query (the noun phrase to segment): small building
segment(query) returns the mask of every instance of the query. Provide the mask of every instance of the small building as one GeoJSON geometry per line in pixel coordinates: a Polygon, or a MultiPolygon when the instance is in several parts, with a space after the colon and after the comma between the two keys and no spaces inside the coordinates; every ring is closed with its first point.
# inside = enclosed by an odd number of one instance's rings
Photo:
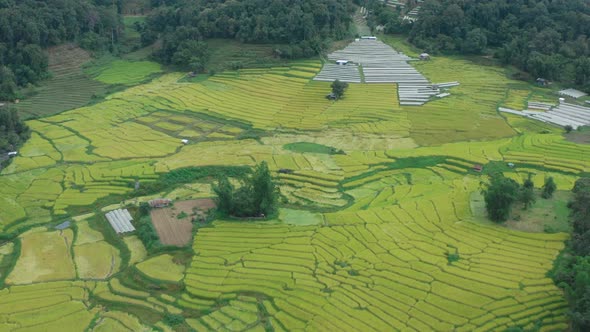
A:
{"type": "Polygon", "coordinates": [[[475,164],[473,167],[473,170],[477,172],[481,172],[483,168],[483,166],[479,164],[475,164]]]}
{"type": "Polygon", "coordinates": [[[283,168],[284,169],[280,169],[279,168],[278,173],[285,174],[291,174],[295,172],[291,169],[287,169],[283,168]]]}
{"type": "Polygon", "coordinates": [[[330,94],[326,95],[326,98],[330,100],[336,100],[337,98],[337,96],[333,93],[328,93],[330,94]]]}
{"type": "Polygon", "coordinates": [[[510,162],[506,164],[509,166],[507,167],[514,168],[515,166],[515,164],[511,162],[510,162]]]}
{"type": "Polygon", "coordinates": [[[365,40],[377,40],[377,37],[373,36],[361,36],[360,39],[365,40]]]}
{"type": "Polygon", "coordinates": [[[187,144],[189,143],[189,140],[187,139],[182,139],[181,142],[186,145],[187,144]]]}
{"type": "Polygon", "coordinates": [[[419,59],[423,61],[430,60],[430,55],[427,53],[422,53],[419,55],[419,59]]]}
{"type": "Polygon", "coordinates": [[[543,78],[537,78],[536,80],[536,84],[540,86],[548,86],[550,83],[550,81],[543,78]]]}
{"type": "Polygon", "coordinates": [[[337,60],[336,63],[338,65],[346,65],[350,62],[347,60],[337,60]]]}
{"type": "Polygon", "coordinates": [[[172,201],[169,199],[160,198],[158,199],[150,200],[148,203],[151,208],[159,208],[166,207],[170,205],[172,201]]]}
{"type": "Polygon", "coordinates": [[[13,152],[9,152],[7,153],[8,157],[14,157],[19,153],[16,151],[11,151],[13,152]]]}

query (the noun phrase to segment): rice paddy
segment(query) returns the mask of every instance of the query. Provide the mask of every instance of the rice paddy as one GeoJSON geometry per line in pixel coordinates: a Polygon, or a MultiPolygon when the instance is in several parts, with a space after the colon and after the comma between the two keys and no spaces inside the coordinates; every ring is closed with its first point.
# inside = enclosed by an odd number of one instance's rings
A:
{"type": "MultiPolygon", "coordinates": [[[[568,328],[567,303],[562,293],[546,275],[567,239],[567,233],[528,233],[482,221],[469,203],[492,168],[520,181],[530,175],[538,189],[548,175],[554,178],[559,190],[570,190],[578,176],[590,172],[590,147],[566,141],[559,128],[497,113],[497,106],[516,107],[541,94],[537,88],[507,79],[501,68],[481,66],[463,59],[436,57],[430,61],[412,64],[431,82],[460,81],[450,97],[432,100],[421,106],[400,106],[396,83],[351,84],[341,101],[326,100],[331,83],[312,80],[322,67],[320,60],[302,60],[269,67],[223,71],[198,82],[190,82],[179,73],[170,73],[110,95],[102,102],[27,122],[34,134],[0,176],[0,233],[16,237],[0,247],[0,276],[6,287],[0,290],[0,319],[8,330],[100,330],[104,331],[166,329],[265,331],[495,331],[517,326],[528,329],[541,325],[541,331],[560,331],[568,328]],[[140,203],[158,197],[182,198],[213,197],[210,178],[130,199],[136,183],[147,187],[165,173],[185,167],[250,166],[266,161],[281,191],[281,207],[276,219],[260,221],[217,220],[198,229],[189,248],[152,251],[139,240],[144,234],[116,235],[102,218],[104,209],[127,205],[133,212],[140,203]],[[62,221],[73,220],[73,226],[62,231],[51,228],[62,221]],[[184,317],[177,327],[169,322],[174,314],[184,317]],[[484,165],[482,174],[472,170],[475,164],[484,165]]],[[[159,69],[147,64],[111,63],[96,76],[104,82],[130,85],[143,81],[159,69]]]]}

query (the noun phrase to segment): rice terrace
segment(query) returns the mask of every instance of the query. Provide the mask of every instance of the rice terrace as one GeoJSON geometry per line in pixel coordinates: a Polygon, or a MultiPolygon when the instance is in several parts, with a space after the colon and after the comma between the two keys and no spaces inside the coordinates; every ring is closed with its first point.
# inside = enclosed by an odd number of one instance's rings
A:
{"type": "MultiPolygon", "coordinates": [[[[251,2],[196,2],[203,14],[228,9],[215,24],[198,11],[182,10],[190,1],[155,2],[128,0],[106,5],[90,1],[104,27],[80,28],[80,36],[42,45],[51,75],[18,88],[1,108],[14,109],[29,129],[28,136],[4,149],[5,139],[0,137],[0,216],[0,331],[539,331],[584,331],[590,319],[574,295],[589,292],[590,244],[590,221],[579,221],[590,216],[590,98],[583,91],[590,82],[536,79],[525,69],[487,57],[493,39],[477,53],[464,50],[481,39],[468,32],[460,53],[425,46],[448,35],[428,39],[419,33],[438,5],[461,7],[448,1],[321,1],[321,7],[297,6],[320,15],[309,23],[294,12],[279,12],[287,2],[277,1],[262,9],[251,5],[239,19],[228,8],[251,2]],[[282,39],[293,26],[275,35],[264,27],[263,16],[273,12],[283,25],[319,25],[324,10],[347,18],[324,20],[347,28],[313,29],[288,42],[282,39]],[[505,211],[493,210],[492,195],[507,195],[511,187],[516,191],[505,211]],[[113,9],[120,23],[101,17],[113,9]],[[257,24],[244,18],[256,14],[257,24]],[[253,195],[267,190],[269,197],[253,195]]],[[[507,56],[497,47],[495,57],[507,56]]]]}

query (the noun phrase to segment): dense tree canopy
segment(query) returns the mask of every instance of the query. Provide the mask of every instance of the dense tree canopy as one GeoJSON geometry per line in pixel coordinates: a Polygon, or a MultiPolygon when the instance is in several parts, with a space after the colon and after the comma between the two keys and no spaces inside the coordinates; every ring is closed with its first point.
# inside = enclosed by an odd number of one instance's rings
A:
{"type": "Polygon", "coordinates": [[[16,97],[18,87],[36,83],[47,76],[48,61],[43,49],[47,47],[60,44],[67,41],[78,41],[82,47],[95,50],[111,44],[113,38],[117,37],[120,25],[117,10],[120,6],[121,0],[55,0],[0,0],[0,100],[12,99],[16,97]]]}
{"type": "Polygon", "coordinates": [[[570,204],[573,225],[572,236],[565,251],[557,262],[552,274],[555,282],[565,290],[571,306],[570,314],[572,319],[572,331],[586,331],[590,330],[590,222],[590,178],[586,177],[577,180],[573,189],[574,196],[573,200],[570,204]]]}
{"type": "Polygon", "coordinates": [[[15,150],[19,146],[27,139],[30,137],[30,131],[27,125],[19,119],[17,112],[14,108],[6,107],[0,107],[0,153],[3,154],[7,152],[15,150]]]}
{"type": "Polygon", "coordinates": [[[520,187],[518,183],[512,179],[505,177],[500,173],[494,175],[490,178],[490,182],[487,188],[483,191],[486,208],[489,217],[492,221],[499,222],[505,221],[509,218],[512,206],[518,200],[520,187]]]}
{"type": "Polygon", "coordinates": [[[147,43],[153,41],[159,34],[168,46],[158,55],[164,62],[171,63],[183,40],[201,40],[207,38],[230,38],[253,43],[274,43],[289,44],[278,51],[283,57],[294,57],[309,56],[320,52],[328,39],[340,39],[348,35],[353,7],[349,0],[237,0],[230,1],[215,0],[179,0],[175,1],[152,1],[153,6],[159,6],[153,10],[142,33],[143,40],[147,43]]]}
{"type": "Polygon", "coordinates": [[[331,85],[332,91],[332,93],[335,97],[335,99],[341,99],[343,96],[345,92],[348,87],[348,83],[344,82],[342,82],[339,80],[335,80],[331,85]]]}
{"type": "Polygon", "coordinates": [[[218,211],[225,215],[239,217],[267,217],[273,215],[276,211],[279,192],[271,177],[267,164],[263,161],[262,163],[256,166],[252,175],[245,178],[237,190],[225,175],[221,177],[213,189],[217,196],[216,201],[218,211]]]}
{"type": "Polygon", "coordinates": [[[495,55],[506,64],[512,64],[536,77],[572,82],[590,88],[590,2],[584,0],[426,0],[421,7],[418,19],[414,24],[410,33],[410,41],[429,52],[443,51],[470,54],[479,54],[490,48],[495,50],[495,55]]]}

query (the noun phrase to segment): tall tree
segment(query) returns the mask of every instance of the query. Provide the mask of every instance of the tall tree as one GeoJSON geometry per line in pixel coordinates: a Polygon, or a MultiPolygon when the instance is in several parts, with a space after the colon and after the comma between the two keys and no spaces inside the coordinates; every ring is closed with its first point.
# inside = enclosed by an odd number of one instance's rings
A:
{"type": "Polygon", "coordinates": [[[551,198],[557,187],[554,181],[553,177],[549,177],[545,179],[545,181],[544,185],[542,189],[542,197],[546,199],[551,198]]]}
{"type": "Polygon", "coordinates": [[[519,186],[517,182],[509,178],[504,177],[501,173],[499,173],[492,176],[489,184],[486,189],[483,190],[484,198],[489,218],[493,221],[498,222],[502,222],[508,219],[513,204],[518,198],[519,190],[519,186]]]}
{"type": "Polygon", "coordinates": [[[341,81],[337,79],[331,84],[332,92],[336,99],[341,99],[344,95],[345,92],[348,87],[348,83],[344,82],[341,82],[341,81]]]}
{"type": "Polygon", "coordinates": [[[277,187],[273,181],[267,164],[264,161],[256,166],[252,175],[247,177],[241,181],[241,186],[237,189],[232,186],[227,177],[223,176],[213,188],[217,196],[216,200],[218,211],[225,215],[240,217],[269,217],[276,213],[279,192],[277,187]]]}

